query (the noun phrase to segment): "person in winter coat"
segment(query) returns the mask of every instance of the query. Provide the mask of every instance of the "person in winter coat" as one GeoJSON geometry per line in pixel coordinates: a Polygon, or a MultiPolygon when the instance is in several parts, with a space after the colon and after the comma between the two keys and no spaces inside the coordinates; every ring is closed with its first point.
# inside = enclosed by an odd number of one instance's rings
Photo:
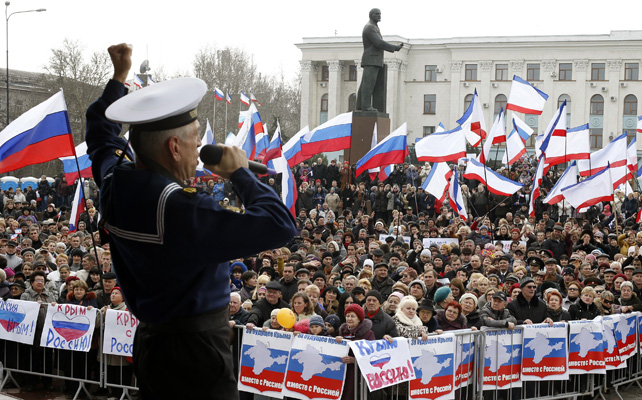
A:
{"type": "MultiPolygon", "coordinates": [[[[357,304],[351,304],[345,308],[344,315],[346,322],[341,325],[339,329],[339,335],[335,338],[339,344],[345,338],[353,341],[360,340],[375,340],[375,336],[372,330],[372,324],[371,320],[365,318],[365,314],[363,308],[357,304]]],[[[354,365],[356,360],[351,350],[349,355],[342,358],[342,361],[347,364],[344,387],[343,393],[341,398],[346,400],[350,399],[354,399],[355,382],[354,381],[354,365]]],[[[390,336],[388,340],[393,340],[390,336]]]]}
{"type": "Polygon", "coordinates": [[[414,297],[410,296],[406,296],[401,301],[393,318],[395,325],[400,336],[407,338],[426,340],[429,332],[427,327],[423,325],[422,320],[417,315],[418,304],[414,297]]]}
{"type": "Polygon", "coordinates": [[[462,313],[466,318],[468,328],[475,330],[481,328],[481,320],[479,312],[477,308],[478,300],[474,294],[470,293],[466,293],[458,300],[462,307],[462,313]]]}
{"type": "Polygon", "coordinates": [[[518,294],[516,299],[512,301],[508,304],[507,308],[515,318],[518,325],[527,324],[547,323],[552,324],[552,320],[546,315],[547,309],[546,305],[542,300],[535,296],[537,286],[532,278],[526,276],[520,283],[521,293],[518,294]]]}
{"type": "Polygon", "coordinates": [[[619,308],[620,312],[625,313],[636,311],[642,311],[642,300],[638,297],[634,291],[633,287],[633,283],[629,281],[624,281],[620,286],[621,295],[618,301],[620,306],[619,308]]]}
{"type": "Polygon", "coordinates": [[[466,318],[463,314],[461,305],[457,302],[453,300],[446,305],[445,309],[437,312],[436,318],[442,331],[450,331],[454,330],[467,329],[467,322],[466,318]]]}
{"type": "Polygon", "coordinates": [[[499,291],[494,293],[491,302],[487,302],[482,308],[479,313],[481,325],[494,328],[504,328],[513,329],[517,323],[515,318],[506,307],[507,301],[507,296],[505,292],[499,291]]]}
{"type": "MultiPolygon", "coordinates": [[[[107,373],[108,383],[121,384],[121,378],[123,383],[130,382],[133,374],[133,367],[126,357],[113,355],[106,355],[107,373]]],[[[128,311],[120,287],[116,286],[110,290],[110,304],[103,307],[101,311],[104,313],[108,310],[113,310],[128,311]]],[[[110,388],[110,397],[120,397],[122,394],[122,389],[110,388]]]]}
{"type": "Polygon", "coordinates": [[[569,313],[571,317],[571,320],[592,320],[596,317],[600,315],[600,311],[594,303],[594,299],[596,295],[595,290],[591,287],[587,286],[582,290],[580,298],[569,308],[569,313]]]}
{"type": "Polygon", "coordinates": [[[94,292],[90,292],[88,287],[85,281],[79,280],[75,280],[72,284],[67,295],[67,303],[86,307],[90,309],[97,307],[96,295],[94,292]]]}
{"type": "Polygon", "coordinates": [[[547,316],[553,320],[553,322],[570,321],[571,319],[570,313],[562,307],[563,297],[559,291],[555,289],[550,289],[545,292],[545,294],[547,305],[547,316]]]}

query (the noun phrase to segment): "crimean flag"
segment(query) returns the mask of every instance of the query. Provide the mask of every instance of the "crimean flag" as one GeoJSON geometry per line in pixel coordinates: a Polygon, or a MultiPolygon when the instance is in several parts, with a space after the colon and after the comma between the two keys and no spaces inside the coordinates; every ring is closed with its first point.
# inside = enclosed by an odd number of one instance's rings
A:
{"type": "Polygon", "coordinates": [[[542,114],[546,102],[549,96],[526,81],[516,75],[514,75],[509,94],[506,109],[528,114],[534,114],[538,115],[542,114]]]}
{"type": "Polygon", "coordinates": [[[466,157],[466,133],[460,126],[452,130],[433,133],[418,141],[415,145],[415,151],[419,162],[420,161],[439,162],[456,161],[462,158],[466,157]]]}
{"type": "Polygon", "coordinates": [[[0,132],[0,173],[11,171],[30,165],[42,163],[53,160],[60,157],[71,156],[75,155],[75,149],[64,96],[62,90],[44,102],[36,106],[20,116],[0,132]]]}
{"type": "Polygon", "coordinates": [[[481,140],[486,138],[487,132],[482,107],[476,89],[475,89],[472,100],[468,108],[462,117],[457,122],[465,133],[467,141],[474,147],[477,147],[481,142],[481,140]]]}
{"type": "Polygon", "coordinates": [[[241,91],[240,94],[240,101],[244,104],[248,106],[250,105],[250,99],[245,93],[241,91]]]}

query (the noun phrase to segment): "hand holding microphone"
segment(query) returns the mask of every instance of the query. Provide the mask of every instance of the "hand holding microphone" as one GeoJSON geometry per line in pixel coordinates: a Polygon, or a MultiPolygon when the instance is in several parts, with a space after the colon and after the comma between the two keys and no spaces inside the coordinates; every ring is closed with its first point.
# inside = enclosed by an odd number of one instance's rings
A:
{"type": "Polygon", "coordinates": [[[229,179],[233,172],[240,168],[248,168],[253,172],[259,174],[264,174],[268,173],[267,166],[253,161],[249,161],[244,150],[236,146],[214,145],[204,145],[200,152],[200,158],[206,167],[214,173],[224,178],[229,179]]]}

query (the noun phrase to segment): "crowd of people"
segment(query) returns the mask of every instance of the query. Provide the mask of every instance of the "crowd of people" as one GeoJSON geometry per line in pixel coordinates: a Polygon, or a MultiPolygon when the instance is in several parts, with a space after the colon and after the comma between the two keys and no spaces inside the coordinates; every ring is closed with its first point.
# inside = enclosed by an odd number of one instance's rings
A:
{"type": "MultiPolygon", "coordinates": [[[[251,328],[282,329],[275,316],[282,307],[291,308],[297,319],[292,331],[356,339],[424,338],[428,335],[461,329],[478,329],[484,326],[513,329],[516,325],[590,319],[603,315],[642,311],[642,234],[635,220],[638,193],[616,192],[614,201],[596,205],[580,215],[566,201],[550,206],[542,202],[562,172],[552,169],[543,179],[541,196],[535,200],[535,214],[529,216],[530,184],[537,165],[533,157],[524,157],[517,165],[497,171],[526,185],[513,196],[495,196],[478,182],[462,178],[461,185],[470,215],[458,216],[450,207],[422,189],[421,185],[430,171],[430,166],[398,165],[385,182],[373,181],[366,174],[351,182],[342,179],[350,174],[349,166],[338,167],[334,161],[326,166],[320,157],[311,167],[304,163],[294,169],[298,184],[297,223],[301,233],[286,247],[266,251],[256,256],[232,261],[230,268],[230,325],[244,325],[251,328]]],[[[351,395],[355,383],[347,381],[345,395],[351,395]]],[[[353,363],[351,355],[343,361],[353,363]]]]}
{"type": "MultiPolygon", "coordinates": [[[[299,233],[287,246],[230,261],[230,324],[256,328],[283,329],[275,316],[282,307],[291,309],[297,319],[292,331],[350,339],[424,338],[447,331],[487,326],[511,329],[521,324],[591,319],[601,315],[642,311],[642,233],[634,218],[638,210],[638,193],[616,193],[615,200],[593,206],[587,213],[579,214],[565,201],[552,206],[541,202],[560,174],[553,168],[542,182],[542,194],[535,202],[535,214],[529,216],[530,184],[536,165],[532,157],[524,157],[520,162],[499,172],[526,185],[515,196],[496,196],[477,182],[460,178],[469,216],[457,216],[451,208],[420,188],[430,170],[430,165],[399,164],[384,182],[371,181],[367,174],[355,178],[349,165],[317,159],[310,167],[306,162],[294,168],[299,190],[296,208],[299,233]]],[[[111,265],[110,245],[102,243],[96,227],[101,213],[89,194],[86,209],[80,216],[77,231],[69,233],[69,224],[61,210],[66,200],[52,189],[45,205],[45,196],[37,196],[35,205],[23,198],[20,190],[2,192],[4,208],[0,229],[0,294],[2,298],[41,302],[43,317],[46,305],[58,302],[98,308],[127,309],[111,265]]],[[[193,185],[230,205],[241,206],[223,179],[204,181],[194,179],[193,185]]],[[[265,182],[280,194],[278,178],[266,176],[265,182]]],[[[349,397],[354,389],[354,382],[347,381],[344,393],[349,397]]],[[[97,342],[89,358],[97,359],[97,342]]],[[[343,360],[353,366],[352,354],[343,360]]],[[[39,377],[31,377],[29,383],[34,385],[39,377]]]]}

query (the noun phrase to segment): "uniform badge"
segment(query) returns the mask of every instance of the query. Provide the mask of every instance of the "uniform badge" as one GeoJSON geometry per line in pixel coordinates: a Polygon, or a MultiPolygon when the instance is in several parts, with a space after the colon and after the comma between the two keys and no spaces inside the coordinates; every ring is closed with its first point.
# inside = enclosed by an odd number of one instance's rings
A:
{"type": "Polygon", "coordinates": [[[229,211],[241,214],[245,214],[245,210],[243,208],[237,207],[232,206],[228,204],[226,204],[222,201],[219,201],[219,205],[225,209],[229,211]]]}

